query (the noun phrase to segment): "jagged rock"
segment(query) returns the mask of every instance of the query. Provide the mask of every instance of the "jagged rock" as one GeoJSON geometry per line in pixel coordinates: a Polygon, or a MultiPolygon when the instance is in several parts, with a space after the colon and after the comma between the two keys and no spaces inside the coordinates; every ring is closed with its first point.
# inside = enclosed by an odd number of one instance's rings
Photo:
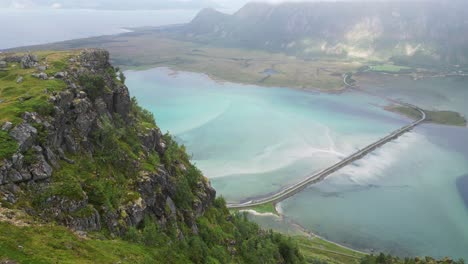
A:
{"type": "Polygon", "coordinates": [[[96,50],[86,50],[80,54],[79,60],[80,60],[82,66],[92,69],[105,69],[110,66],[109,59],[109,54],[107,51],[103,50],[98,50],[94,49],[96,50]]]}
{"type": "Polygon", "coordinates": [[[43,80],[48,80],[48,75],[46,73],[42,72],[38,74],[32,74],[32,76],[43,80]]]}
{"type": "Polygon", "coordinates": [[[13,126],[13,124],[12,123],[7,121],[8,122],[6,122],[3,124],[1,129],[4,131],[9,131],[13,126]]]}
{"type": "Polygon", "coordinates": [[[71,135],[66,135],[65,137],[64,135],[65,145],[65,149],[74,154],[77,152],[78,148],[78,146],[76,142],[71,135]]]}
{"type": "Polygon", "coordinates": [[[40,65],[36,67],[37,70],[41,72],[43,72],[47,70],[47,66],[43,65],[40,65]]]}
{"type": "Polygon", "coordinates": [[[145,212],[147,208],[145,201],[141,198],[139,198],[139,199],[135,201],[125,209],[125,211],[128,216],[129,221],[130,221],[129,225],[135,226],[139,224],[144,220],[145,212]]]}
{"type": "Polygon", "coordinates": [[[55,168],[60,168],[57,157],[54,153],[50,148],[51,147],[46,147],[45,150],[45,155],[48,162],[55,168]]]}
{"type": "Polygon", "coordinates": [[[30,125],[30,124],[23,122],[15,127],[14,129],[9,132],[10,136],[14,138],[17,142],[19,146],[20,151],[24,151],[30,148],[32,145],[36,136],[37,136],[37,129],[30,125]]]}
{"type": "MultiPolygon", "coordinates": [[[[111,123],[117,120],[115,116],[121,116],[131,127],[135,121],[131,113],[131,102],[127,87],[118,82],[108,74],[109,54],[101,50],[89,50],[82,53],[77,61],[76,70],[71,69],[66,73],[54,76],[63,80],[69,88],[60,92],[48,92],[49,102],[55,107],[51,116],[42,116],[35,113],[25,113],[22,117],[24,121],[15,127],[11,126],[6,130],[18,142],[19,151],[11,157],[0,163],[0,191],[5,199],[16,203],[16,195],[3,191],[9,186],[32,186],[42,191],[49,187],[52,180],[48,180],[59,165],[59,158],[71,164],[76,162],[66,157],[70,154],[88,155],[92,158],[95,147],[93,137],[101,126],[99,117],[108,116],[111,123]],[[81,90],[80,74],[102,76],[106,86],[92,96],[81,90]],[[35,127],[40,127],[40,138],[35,127]]],[[[73,195],[73,198],[56,195],[48,198],[39,212],[33,212],[37,216],[55,221],[76,230],[99,230],[104,226],[112,233],[123,235],[127,227],[139,225],[147,215],[154,216],[162,228],[173,227],[177,230],[179,238],[183,239],[184,235],[177,226],[176,221],[184,221],[195,234],[199,231],[195,221],[214,200],[215,193],[206,180],[195,186],[196,197],[191,209],[180,210],[172,198],[176,195],[176,185],[170,172],[171,168],[166,169],[164,165],[159,165],[156,172],[141,172],[140,176],[135,182],[134,189],[128,191],[137,192],[139,198],[115,209],[101,207],[97,209],[90,205],[86,193],[73,195]]],[[[157,152],[161,155],[166,151],[166,144],[159,129],[141,130],[138,135],[141,144],[146,152],[141,155],[157,152]]],[[[188,170],[182,162],[175,162],[172,167],[178,166],[182,172],[188,170]]],[[[142,168],[140,161],[136,159],[131,161],[134,168],[142,168]]],[[[29,62],[34,60],[28,57],[29,62]]]]}
{"type": "Polygon", "coordinates": [[[107,110],[107,106],[103,99],[101,98],[97,98],[94,103],[98,114],[100,115],[98,116],[108,115],[108,118],[110,114],[107,110]]]}
{"type": "Polygon", "coordinates": [[[17,84],[19,84],[23,82],[24,78],[21,76],[19,76],[16,81],[17,84]]]}
{"type": "Polygon", "coordinates": [[[93,208],[91,213],[89,215],[81,217],[70,217],[65,220],[65,224],[70,228],[74,230],[81,231],[99,231],[101,228],[101,221],[99,213],[96,209],[93,208]]]}
{"type": "Polygon", "coordinates": [[[36,154],[36,163],[31,166],[31,173],[33,177],[33,180],[43,180],[48,178],[52,176],[52,168],[46,161],[43,155],[42,154],[38,154],[37,156],[36,154]]]}
{"type": "Polygon", "coordinates": [[[117,113],[122,117],[125,119],[128,117],[129,112],[131,103],[129,93],[128,95],[128,90],[123,88],[119,88],[113,95],[113,108],[115,111],[117,113]]]}
{"type": "Polygon", "coordinates": [[[11,159],[13,167],[18,170],[21,170],[23,167],[24,156],[23,155],[19,153],[15,153],[12,157],[12,159],[11,159]]]}
{"type": "Polygon", "coordinates": [[[13,169],[9,172],[7,181],[9,182],[16,183],[23,181],[22,175],[17,171],[17,170],[13,169]]]}
{"type": "Polygon", "coordinates": [[[32,68],[38,65],[38,60],[37,56],[30,54],[26,54],[28,55],[23,56],[21,60],[21,68],[25,69],[32,68]]]}
{"type": "Polygon", "coordinates": [[[175,204],[171,198],[171,197],[168,196],[166,199],[166,206],[168,206],[171,212],[171,215],[170,216],[175,219],[176,218],[176,214],[177,212],[175,204]]]}
{"type": "Polygon", "coordinates": [[[66,77],[67,75],[67,73],[65,72],[57,72],[54,76],[55,78],[62,79],[66,77]]]}
{"type": "Polygon", "coordinates": [[[11,55],[7,56],[6,56],[3,60],[7,62],[14,63],[20,63],[22,58],[21,56],[11,55]]]}

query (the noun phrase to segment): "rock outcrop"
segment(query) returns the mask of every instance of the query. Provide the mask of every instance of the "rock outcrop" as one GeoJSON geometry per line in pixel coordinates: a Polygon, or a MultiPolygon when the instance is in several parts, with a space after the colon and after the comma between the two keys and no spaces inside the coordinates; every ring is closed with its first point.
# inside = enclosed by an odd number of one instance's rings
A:
{"type": "MultiPolygon", "coordinates": [[[[153,171],[140,170],[138,179],[129,191],[136,192],[136,198],[114,209],[104,206],[97,206],[91,202],[88,194],[80,191],[64,195],[59,191],[49,194],[50,187],[54,182],[54,174],[62,169],[60,163],[74,164],[73,156],[84,156],[92,160],[97,148],[92,139],[103,126],[102,120],[107,119],[111,121],[122,119],[127,126],[135,125],[136,121],[131,112],[132,106],[127,87],[113,76],[108,52],[103,50],[85,50],[77,58],[69,59],[69,65],[66,71],[58,72],[53,76],[67,83],[67,88],[59,92],[49,94],[49,102],[53,108],[53,114],[46,116],[28,112],[23,114],[22,121],[15,125],[9,122],[2,125],[2,130],[7,132],[18,143],[18,149],[14,155],[0,162],[0,201],[15,204],[22,192],[31,192],[37,195],[37,199],[42,205],[41,209],[27,208],[28,212],[48,220],[53,220],[76,230],[98,230],[105,228],[116,234],[122,234],[128,227],[140,225],[146,216],[154,217],[163,228],[171,219],[171,223],[183,222],[188,225],[193,231],[197,232],[196,220],[211,204],[215,197],[215,192],[206,180],[202,180],[194,187],[196,195],[192,204],[192,210],[180,210],[174,201],[177,190],[171,169],[161,164],[153,171]],[[82,80],[90,76],[99,79],[89,84],[82,80]]],[[[166,143],[158,128],[142,129],[138,134],[139,143],[144,151],[162,156],[166,150],[166,143]]],[[[36,56],[29,54],[20,59],[21,67],[26,68],[36,67],[39,63],[36,56]]],[[[133,162],[133,167],[137,168],[141,166],[136,158],[133,162]]]]}

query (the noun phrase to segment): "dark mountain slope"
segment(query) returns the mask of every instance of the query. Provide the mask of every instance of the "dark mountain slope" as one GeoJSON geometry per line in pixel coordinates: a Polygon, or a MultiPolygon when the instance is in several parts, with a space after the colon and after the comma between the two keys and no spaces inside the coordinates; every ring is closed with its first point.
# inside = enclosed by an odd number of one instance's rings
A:
{"type": "Polygon", "coordinates": [[[326,56],[355,57],[371,59],[377,57],[387,58],[392,56],[409,57],[417,57],[424,62],[436,61],[441,63],[460,64],[468,64],[468,2],[460,0],[452,1],[400,1],[378,2],[344,2],[288,3],[277,5],[258,3],[248,4],[233,15],[223,15],[218,12],[205,10],[179,32],[179,37],[193,41],[274,51],[282,51],[306,57],[326,56]]]}

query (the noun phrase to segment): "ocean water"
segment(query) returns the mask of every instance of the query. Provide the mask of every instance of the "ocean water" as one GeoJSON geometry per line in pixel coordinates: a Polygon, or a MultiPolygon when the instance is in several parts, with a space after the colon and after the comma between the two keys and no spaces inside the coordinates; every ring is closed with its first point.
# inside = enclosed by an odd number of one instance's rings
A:
{"type": "Polygon", "coordinates": [[[89,10],[45,9],[0,9],[0,25],[2,25],[0,41],[0,50],[15,47],[47,43],[94,36],[115,34],[128,32],[128,27],[157,26],[172,24],[176,24],[189,22],[196,14],[199,10],[159,10],[141,11],[89,10]]]}
{"type": "Polygon", "coordinates": [[[228,83],[218,83],[203,75],[190,73],[171,74],[171,70],[160,68],[146,71],[127,72],[127,84],[143,106],[154,112],[158,123],[162,130],[171,132],[179,142],[185,145],[197,165],[211,180],[217,191],[229,201],[243,201],[274,192],[332,164],[408,122],[399,116],[382,110],[379,105],[385,103],[377,98],[355,94],[329,95],[278,88],[266,88],[228,83]]]}
{"type": "MultiPolygon", "coordinates": [[[[229,201],[244,201],[276,191],[336,162],[408,122],[406,118],[381,110],[388,103],[379,97],[353,92],[333,95],[280,88],[271,88],[216,82],[201,74],[176,72],[164,68],[126,72],[128,88],[142,105],[154,113],[159,126],[175,135],[177,140],[186,146],[196,164],[210,179],[217,192],[229,201]]],[[[265,227],[293,234],[302,232],[293,223],[298,224],[330,240],[362,250],[388,252],[402,256],[413,255],[451,256],[468,258],[468,207],[464,203],[463,194],[468,192],[463,176],[468,174],[468,129],[426,124],[399,138],[349,166],[337,172],[319,184],[312,186],[279,204],[286,219],[265,215],[249,216],[265,227]]],[[[451,105],[437,98],[452,98],[448,92],[445,97],[431,96],[433,105],[451,105]]],[[[447,83],[445,89],[466,97],[464,93],[447,83]]],[[[401,92],[393,97],[406,97],[403,89],[394,89],[401,92]]],[[[383,95],[389,95],[386,89],[380,88],[376,91],[383,95]]],[[[436,86],[428,89],[441,93],[436,86]]],[[[454,104],[462,110],[463,104],[454,104]]]]}

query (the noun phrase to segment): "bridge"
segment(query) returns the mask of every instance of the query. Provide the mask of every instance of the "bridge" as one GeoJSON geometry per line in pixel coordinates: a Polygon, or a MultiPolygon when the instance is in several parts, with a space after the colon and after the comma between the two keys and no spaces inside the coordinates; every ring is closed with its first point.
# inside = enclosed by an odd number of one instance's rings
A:
{"type": "MultiPolygon", "coordinates": [[[[317,183],[324,180],[328,176],[355,161],[361,159],[373,151],[391,141],[408,132],[426,120],[426,113],[421,109],[413,105],[403,103],[399,103],[402,105],[413,108],[421,113],[421,118],[414,122],[395,131],[362,149],[361,149],[335,164],[309,176],[303,180],[295,184],[266,197],[248,201],[243,203],[228,203],[226,207],[234,209],[244,209],[270,203],[277,203],[286,199],[296,194],[306,188],[308,185],[317,183]]],[[[348,85],[345,78],[345,83],[348,85]]]]}

